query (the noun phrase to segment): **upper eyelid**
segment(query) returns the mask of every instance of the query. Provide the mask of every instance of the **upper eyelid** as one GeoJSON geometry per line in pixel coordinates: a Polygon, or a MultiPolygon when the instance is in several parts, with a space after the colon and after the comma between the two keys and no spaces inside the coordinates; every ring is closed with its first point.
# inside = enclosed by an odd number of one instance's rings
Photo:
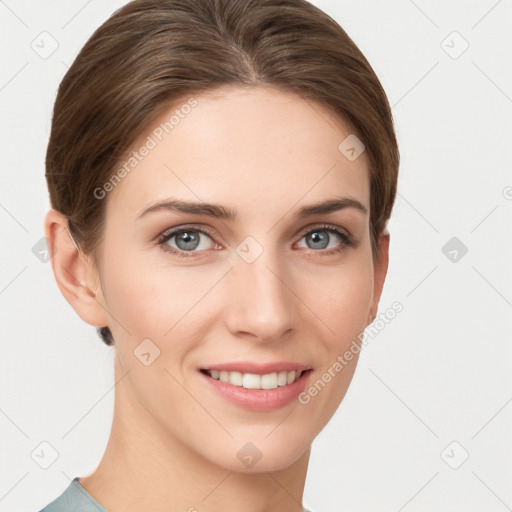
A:
{"type": "Polygon", "coordinates": [[[211,237],[215,235],[216,231],[213,229],[202,226],[190,225],[181,225],[173,228],[169,228],[165,230],[155,238],[159,240],[165,238],[171,238],[176,235],[184,231],[190,230],[193,231],[197,231],[203,234],[205,234],[211,237]]]}

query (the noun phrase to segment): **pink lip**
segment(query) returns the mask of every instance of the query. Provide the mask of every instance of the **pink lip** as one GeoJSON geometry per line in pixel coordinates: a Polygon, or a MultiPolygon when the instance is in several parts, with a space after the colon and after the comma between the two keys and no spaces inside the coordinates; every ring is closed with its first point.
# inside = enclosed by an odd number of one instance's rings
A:
{"type": "MultiPolygon", "coordinates": [[[[309,379],[311,371],[307,371],[291,384],[271,389],[262,390],[254,389],[248,389],[215,379],[200,371],[198,371],[200,378],[204,379],[205,383],[226,399],[238,406],[255,411],[264,412],[272,411],[283,407],[291,403],[296,400],[298,395],[304,390],[309,379]]],[[[273,373],[273,371],[268,371],[268,366],[265,366],[263,372],[253,370],[254,373],[273,373]]],[[[245,366],[236,365],[237,369],[245,366]]],[[[295,364],[294,368],[301,366],[295,364]]],[[[227,370],[226,366],[221,367],[227,370]]],[[[215,366],[210,369],[217,369],[215,366]]],[[[238,371],[236,369],[228,371],[238,371]]],[[[248,374],[253,372],[246,371],[248,374]]],[[[283,368],[282,364],[279,368],[283,368]]]]}
{"type": "Polygon", "coordinates": [[[223,371],[237,371],[242,373],[267,374],[277,372],[299,370],[299,371],[311,369],[312,367],[304,364],[286,361],[287,362],[277,362],[264,364],[260,364],[252,362],[238,362],[224,363],[211,365],[201,368],[202,369],[223,371]]]}

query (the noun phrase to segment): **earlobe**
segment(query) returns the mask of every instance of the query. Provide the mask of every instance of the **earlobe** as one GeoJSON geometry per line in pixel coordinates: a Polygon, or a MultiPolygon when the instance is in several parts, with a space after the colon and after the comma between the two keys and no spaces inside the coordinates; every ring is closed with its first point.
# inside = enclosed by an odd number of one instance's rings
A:
{"type": "Polygon", "coordinates": [[[52,267],[57,284],[63,295],[80,317],[86,322],[94,326],[104,326],[110,323],[104,306],[100,286],[97,293],[90,289],[96,287],[87,281],[93,276],[97,276],[97,272],[93,267],[92,262],[80,252],[69,231],[66,216],[54,209],[50,209],[46,215],[44,225],[45,235],[48,241],[52,267]]]}

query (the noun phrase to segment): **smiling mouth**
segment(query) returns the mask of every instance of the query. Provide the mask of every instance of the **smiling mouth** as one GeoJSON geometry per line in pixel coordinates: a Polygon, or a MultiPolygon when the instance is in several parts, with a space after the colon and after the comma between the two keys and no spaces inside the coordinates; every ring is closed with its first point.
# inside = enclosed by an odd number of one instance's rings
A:
{"type": "Polygon", "coordinates": [[[294,383],[304,375],[312,370],[297,370],[276,372],[265,374],[245,373],[234,371],[211,370],[201,369],[200,371],[213,379],[248,389],[264,390],[287,386],[294,383]]]}

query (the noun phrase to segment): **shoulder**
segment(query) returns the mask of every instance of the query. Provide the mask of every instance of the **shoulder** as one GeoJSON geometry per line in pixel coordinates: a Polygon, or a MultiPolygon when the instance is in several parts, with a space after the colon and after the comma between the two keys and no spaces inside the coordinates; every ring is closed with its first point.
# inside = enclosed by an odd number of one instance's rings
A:
{"type": "Polygon", "coordinates": [[[63,492],[63,493],[41,510],[38,512],[107,512],[105,508],[100,505],[81,485],[76,477],[63,492]]]}

